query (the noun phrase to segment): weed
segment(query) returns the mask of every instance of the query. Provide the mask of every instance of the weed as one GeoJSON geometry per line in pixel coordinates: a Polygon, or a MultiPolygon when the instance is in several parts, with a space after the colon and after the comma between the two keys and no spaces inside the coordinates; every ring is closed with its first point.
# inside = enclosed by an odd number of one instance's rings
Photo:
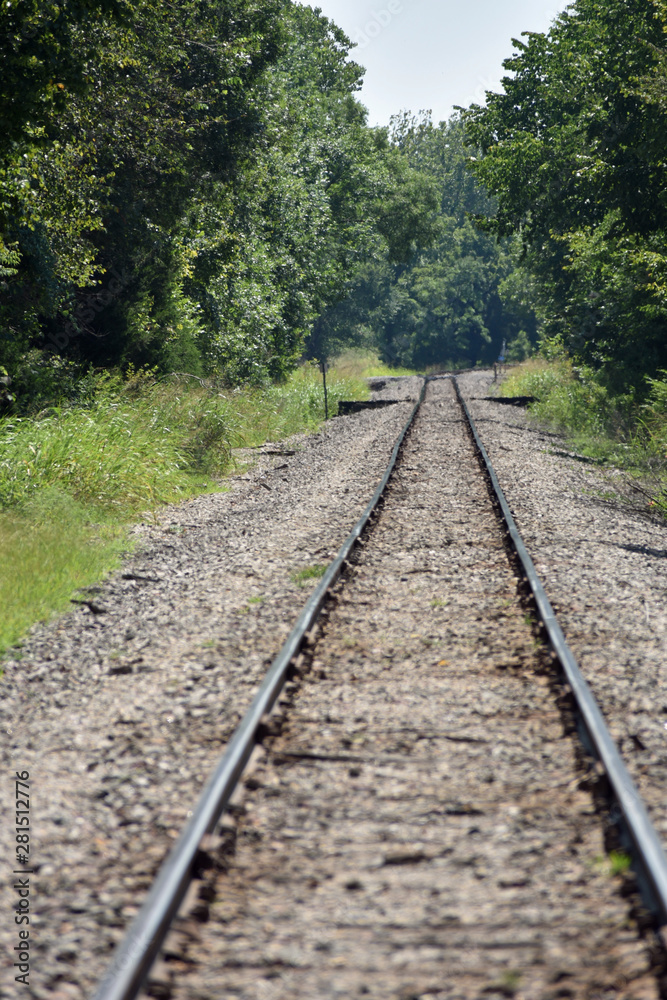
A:
{"type": "Polygon", "coordinates": [[[290,578],[298,587],[304,587],[308,585],[309,581],[321,578],[329,566],[321,564],[315,564],[291,574],[290,578]]]}
{"type": "Polygon", "coordinates": [[[507,970],[500,975],[498,982],[499,991],[508,997],[514,997],[519,988],[522,976],[517,970],[507,970]]]}
{"type": "Polygon", "coordinates": [[[448,601],[439,598],[435,598],[430,601],[430,607],[433,609],[444,608],[448,606],[448,601]]]}
{"type": "Polygon", "coordinates": [[[248,599],[247,605],[237,610],[237,614],[243,615],[247,614],[251,611],[253,607],[261,604],[265,600],[264,596],[255,596],[248,599]]]}
{"type": "Polygon", "coordinates": [[[594,860],[593,867],[603,875],[612,876],[618,876],[623,874],[631,868],[632,862],[632,858],[624,852],[620,851],[611,851],[608,856],[598,855],[594,860]]]}
{"type": "Polygon", "coordinates": [[[632,862],[632,860],[630,856],[623,852],[617,851],[612,851],[609,855],[609,863],[612,876],[621,875],[630,869],[632,862]]]}

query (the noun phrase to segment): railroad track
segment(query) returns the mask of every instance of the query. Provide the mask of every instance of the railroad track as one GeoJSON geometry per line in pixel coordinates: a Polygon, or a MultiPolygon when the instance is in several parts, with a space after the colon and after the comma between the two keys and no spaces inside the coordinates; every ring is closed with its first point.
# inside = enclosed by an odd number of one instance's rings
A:
{"type": "Polygon", "coordinates": [[[97,992],[97,1000],[122,1000],[137,995],[188,890],[189,894],[150,989],[153,995],[237,997],[348,996],[407,997],[657,997],[663,995],[657,932],[667,924],[667,865],[645,809],[567,646],[518,533],[456,383],[449,379],[427,382],[375,496],[310,599],[240,727],[97,992]],[[643,897],[640,935],[628,922],[628,903],[601,860],[610,846],[631,852],[643,897]],[[528,589],[537,617],[529,622],[516,593],[528,589]],[[510,521],[501,532],[495,507],[510,521]]]}

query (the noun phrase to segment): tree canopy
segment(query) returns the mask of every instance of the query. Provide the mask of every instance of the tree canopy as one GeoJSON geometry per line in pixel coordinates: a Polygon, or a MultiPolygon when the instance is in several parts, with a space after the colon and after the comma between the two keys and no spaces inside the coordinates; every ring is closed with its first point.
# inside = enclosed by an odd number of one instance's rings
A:
{"type": "Polygon", "coordinates": [[[507,341],[513,357],[523,358],[537,341],[537,319],[531,305],[530,277],[518,269],[517,250],[512,240],[498,240],[475,225],[473,216],[486,211],[492,215],[495,206],[467,168],[470,150],[457,117],[434,126],[428,114],[417,116],[407,113],[393,118],[390,134],[392,146],[404,159],[423,188],[428,184],[436,196],[428,237],[414,243],[410,253],[397,257],[374,258],[351,280],[349,298],[322,317],[332,332],[356,325],[389,363],[418,368],[471,365],[494,362],[507,341]]]}
{"type": "Polygon", "coordinates": [[[345,34],[318,10],[287,0],[230,0],[218,5],[192,0],[75,0],[62,4],[10,0],[0,10],[0,363],[18,387],[51,372],[134,366],[220,375],[233,384],[283,378],[302,357],[327,358],[345,344],[362,341],[376,344],[387,359],[415,366],[494,360],[505,338],[528,347],[536,332],[535,316],[526,305],[527,279],[516,271],[517,253],[511,239],[499,243],[472,223],[471,214],[493,214],[493,204],[466,170],[468,143],[457,120],[435,126],[427,118],[397,117],[390,128],[370,128],[358,94],[364,73],[345,34]]]}
{"type": "Polygon", "coordinates": [[[430,236],[435,193],[383,130],[368,128],[365,110],[356,97],[364,70],[350,58],[351,42],[317,10],[284,0],[237,0],[215,5],[183,0],[158,5],[151,0],[88,0],[59,6],[26,2],[2,6],[3,56],[0,83],[4,131],[0,145],[0,363],[12,372],[37,352],[99,366],[131,364],[223,373],[231,382],[283,376],[304,352],[306,341],[316,350],[316,318],[346,296],[350,280],[372,259],[405,260],[430,236]]]}
{"type": "Polygon", "coordinates": [[[643,376],[667,367],[665,230],[667,226],[665,40],[667,5],[661,0],[577,0],[559,16],[548,34],[528,34],[513,42],[517,51],[505,64],[504,93],[489,94],[486,107],[474,106],[463,114],[468,139],[481,153],[471,164],[476,175],[498,202],[493,218],[482,212],[484,228],[500,235],[517,234],[522,243],[524,259],[536,279],[549,334],[558,334],[575,355],[596,369],[609,386],[620,391],[641,385],[643,376]]]}

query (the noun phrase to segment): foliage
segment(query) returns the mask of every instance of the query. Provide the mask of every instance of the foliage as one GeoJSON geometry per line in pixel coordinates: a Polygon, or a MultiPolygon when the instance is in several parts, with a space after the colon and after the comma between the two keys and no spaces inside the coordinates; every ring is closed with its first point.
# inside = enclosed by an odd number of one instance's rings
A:
{"type": "Polygon", "coordinates": [[[286,0],[236,0],[217,6],[177,0],[165,7],[150,0],[86,0],[60,8],[26,3],[10,5],[9,63],[0,78],[0,97],[11,116],[12,141],[0,147],[0,359],[14,378],[28,351],[42,350],[83,366],[147,365],[199,374],[223,374],[228,382],[260,385],[267,378],[283,379],[298,363],[308,339],[308,356],[331,355],[351,334],[331,313],[371,260],[404,261],[432,236],[433,183],[413,168],[385,130],[368,128],[365,110],[355,97],[364,70],[349,58],[351,44],[342,31],[317,11],[286,0]],[[23,102],[15,94],[21,74],[30,83],[23,102]],[[48,82],[47,64],[65,83],[48,82]]]}
{"type": "MultiPolygon", "coordinates": [[[[230,425],[230,442],[233,447],[256,446],[267,440],[280,440],[295,434],[316,430],[324,420],[325,414],[324,400],[321,377],[316,367],[306,364],[298,368],[283,384],[271,384],[259,389],[247,388],[227,395],[233,414],[230,425]]],[[[327,375],[327,388],[330,413],[335,413],[340,399],[368,399],[368,387],[356,374],[348,371],[339,372],[335,366],[327,375]]]]}
{"type": "Polygon", "coordinates": [[[497,199],[496,213],[480,212],[483,227],[502,236],[519,235],[527,266],[534,275],[548,334],[560,334],[569,350],[585,364],[593,367],[614,394],[643,387],[643,377],[667,366],[664,326],[667,318],[665,238],[667,203],[664,196],[664,171],[666,111],[664,34],[667,24],[667,6],[660,0],[577,0],[559,16],[548,34],[527,33],[514,43],[517,51],[505,64],[504,93],[489,94],[486,107],[474,106],[462,114],[467,135],[481,153],[470,162],[475,175],[497,199]]]}
{"type": "MultiPolygon", "coordinates": [[[[269,385],[260,389],[231,390],[185,377],[161,378],[152,370],[131,371],[127,380],[108,373],[89,377],[87,391],[74,406],[63,401],[59,407],[51,407],[37,419],[9,418],[0,421],[0,551],[3,568],[0,585],[3,613],[0,629],[0,650],[18,639],[32,621],[67,608],[74,589],[90,585],[117,565],[120,554],[129,544],[124,526],[139,516],[151,516],[155,506],[219,487],[219,476],[234,467],[232,449],[253,446],[319,427],[325,415],[319,373],[309,365],[298,369],[283,385],[269,385]]],[[[329,375],[330,399],[363,398],[368,388],[349,371],[340,377],[334,368],[329,375]]]]}
{"type": "Polygon", "coordinates": [[[438,194],[431,243],[418,248],[403,262],[380,261],[368,267],[345,304],[348,322],[358,323],[369,342],[377,344],[385,361],[419,370],[434,365],[461,366],[496,360],[504,340],[511,340],[524,330],[523,346],[529,353],[537,335],[537,318],[527,302],[525,289],[528,279],[516,277],[517,261],[510,242],[500,243],[474,226],[470,214],[494,208],[486,195],[466,169],[468,152],[458,118],[434,127],[429,118],[405,114],[392,120],[392,139],[413,169],[436,185],[438,194]]]}
{"type": "Polygon", "coordinates": [[[613,405],[606,389],[597,382],[591,369],[584,367],[575,367],[567,355],[563,354],[551,361],[536,358],[529,360],[503,382],[501,389],[501,396],[525,395],[535,397],[536,403],[531,406],[531,415],[549,424],[559,430],[587,437],[603,434],[608,428],[613,405]]]}

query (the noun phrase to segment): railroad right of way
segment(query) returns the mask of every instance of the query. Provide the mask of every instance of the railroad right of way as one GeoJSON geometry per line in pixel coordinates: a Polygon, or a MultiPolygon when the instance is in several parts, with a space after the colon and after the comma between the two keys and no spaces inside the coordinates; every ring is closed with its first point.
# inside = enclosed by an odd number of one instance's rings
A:
{"type": "Polygon", "coordinates": [[[305,679],[294,689],[281,726],[266,739],[237,807],[234,849],[220,856],[218,876],[208,883],[205,924],[180,923],[180,937],[168,943],[162,972],[178,1000],[291,1000],[297,996],[462,1000],[511,996],[528,1000],[570,997],[592,1000],[657,1000],[662,994],[657,955],[632,916],[637,899],[626,899],[605,858],[614,838],[591,764],[583,757],[563,689],[517,597],[517,580],[450,381],[432,382],[377,522],[330,612],[305,679]]]}
{"type": "Polygon", "coordinates": [[[614,469],[605,470],[577,453],[551,430],[527,419],[525,409],[499,405],[491,399],[494,387],[489,372],[475,372],[459,377],[459,384],[477,425],[524,540],[532,556],[571,649],[602,710],[621,755],[648,808],[654,826],[667,848],[667,577],[667,526],[663,520],[650,516],[650,508],[619,503],[614,494],[625,477],[614,469]]]}

